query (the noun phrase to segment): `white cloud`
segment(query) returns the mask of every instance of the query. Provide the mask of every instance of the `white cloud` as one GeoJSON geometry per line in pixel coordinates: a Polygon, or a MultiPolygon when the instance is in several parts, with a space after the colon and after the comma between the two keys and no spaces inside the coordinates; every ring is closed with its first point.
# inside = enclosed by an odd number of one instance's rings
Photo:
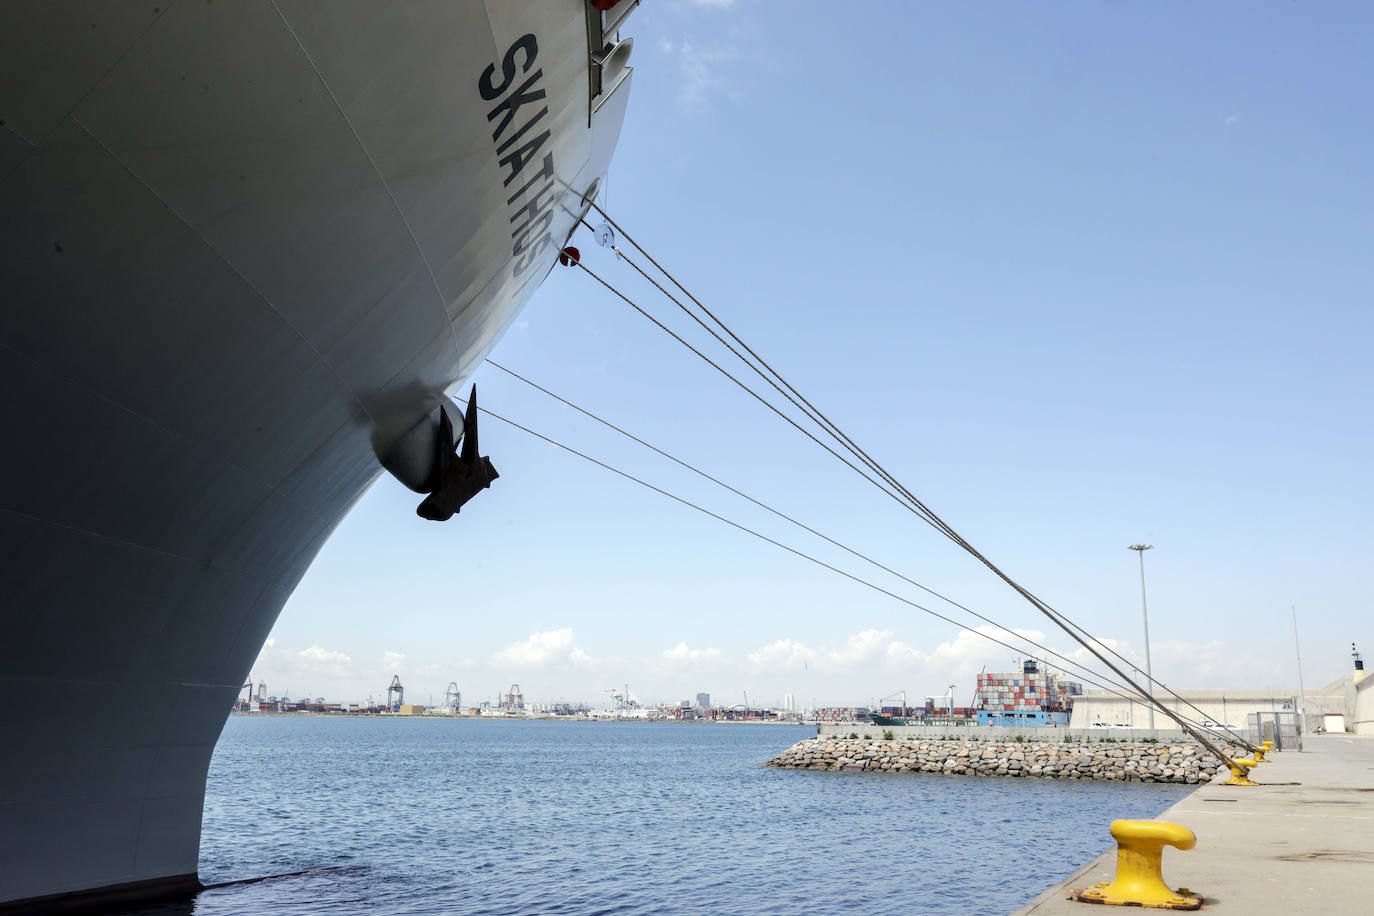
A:
{"type": "Polygon", "coordinates": [[[312,646],[298,652],[301,659],[306,662],[322,665],[332,665],[345,664],[352,661],[351,657],[342,651],[328,650],[318,646],[312,646]]]}
{"type": "Polygon", "coordinates": [[[747,659],[754,666],[767,669],[787,669],[808,668],[815,659],[816,652],[790,639],[781,639],[750,654],[747,659]]]}
{"type": "Polygon", "coordinates": [[[573,632],[571,628],[562,628],[555,630],[537,631],[523,641],[510,644],[492,656],[495,664],[531,667],[541,666],[564,659],[575,666],[585,665],[593,661],[584,651],[573,645],[573,632]]]}
{"type": "Polygon", "coordinates": [[[352,673],[352,658],[345,652],[328,649],[315,645],[294,653],[294,658],[287,660],[286,670],[295,672],[296,676],[314,679],[319,675],[337,678],[346,677],[352,673]]]}
{"type": "Polygon", "coordinates": [[[387,651],[383,653],[381,661],[383,667],[390,668],[398,668],[402,666],[406,657],[404,653],[393,651],[387,651]]]}
{"type": "Polygon", "coordinates": [[[889,631],[870,628],[849,636],[843,647],[828,653],[830,660],[839,666],[846,667],[865,661],[885,652],[893,634],[889,631]]]}
{"type": "Polygon", "coordinates": [[[697,649],[692,649],[684,642],[680,642],[675,646],[660,653],[664,659],[675,662],[697,661],[718,658],[722,655],[721,651],[715,648],[697,649]]]}
{"type": "MultiPolygon", "coordinates": [[[[991,658],[998,658],[1008,650],[993,643],[987,636],[1016,644],[1015,640],[1003,630],[989,625],[982,625],[973,630],[961,630],[953,641],[939,644],[930,655],[931,661],[963,663],[974,661],[984,664],[991,658]]],[[[1045,639],[1043,632],[1027,629],[1013,629],[1014,634],[1042,643],[1045,639]]],[[[1004,670],[996,665],[990,665],[991,670],[1004,670]]],[[[1027,652],[1038,651],[1026,646],[1027,652]]],[[[1010,658],[1005,668],[1010,669],[1010,658]]]]}
{"type": "Polygon", "coordinates": [[[1224,126],[1228,127],[1238,123],[1241,118],[1237,113],[1224,118],[1224,126]]]}
{"type": "Polygon", "coordinates": [[[1257,655],[1221,641],[1201,643],[1178,640],[1152,640],[1153,671],[1156,677],[1173,688],[1222,687],[1240,684],[1254,684],[1276,689],[1297,690],[1296,666],[1287,659],[1266,653],[1257,655]]]}
{"type": "Polygon", "coordinates": [[[703,113],[709,109],[712,97],[723,90],[728,98],[737,99],[741,96],[737,90],[730,88],[731,82],[725,72],[725,66],[739,56],[734,48],[725,46],[700,47],[684,40],[680,45],[678,57],[681,82],[677,99],[680,109],[690,113],[703,113]]]}
{"type": "Polygon", "coordinates": [[[268,638],[253,665],[250,674],[255,683],[267,682],[269,694],[299,696],[302,690],[312,696],[335,695],[339,685],[359,676],[360,672],[351,655],[346,652],[315,645],[302,649],[296,649],[279,646],[274,638],[268,638]]]}
{"type": "Polygon", "coordinates": [[[889,663],[898,664],[912,664],[921,662],[923,658],[922,654],[915,648],[899,641],[893,641],[887,645],[886,654],[889,663]]]}
{"type": "MultiPolygon", "coordinates": [[[[755,666],[775,670],[807,669],[819,662],[833,674],[866,670],[875,666],[898,665],[906,666],[923,665],[928,659],[920,650],[908,644],[894,639],[891,631],[874,628],[868,628],[848,636],[842,644],[834,648],[818,652],[790,639],[781,639],[750,654],[747,659],[755,666]]],[[[684,643],[674,649],[663,653],[665,658],[687,651],[684,643]]],[[[961,645],[957,652],[964,654],[968,651],[961,645]]],[[[947,647],[946,654],[957,650],[947,647]]]]}
{"type": "MultiPolygon", "coordinates": [[[[1134,658],[1134,651],[1130,643],[1110,637],[1096,637],[1093,644],[1098,651],[1110,655],[1102,647],[1127,658],[1134,658]]],[[[1075,643],[1075,648],[1062,654],[1066,657],[1076,662],[1086,663],[1095,661],[1095,656],[1085,647],[1075,643]]]]}

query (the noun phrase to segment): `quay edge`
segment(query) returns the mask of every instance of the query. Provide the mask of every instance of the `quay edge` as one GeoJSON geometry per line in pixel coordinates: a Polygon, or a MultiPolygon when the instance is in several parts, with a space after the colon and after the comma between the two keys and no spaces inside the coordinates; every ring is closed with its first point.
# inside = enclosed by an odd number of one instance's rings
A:
{"type": "MultiPolygon", "coordinates": [[[[1156,820],[1181,824],[1196,833],[1197,845],[1189,851],[1165,850],[1163,878],[1170,887],[1185,887],[1202,897],[1204,913],[1344,914],[1366,911],[1374,870],[1374,736],[1335,734],[1304,737],[1304,751],[1277,753],[1251,777],[1261,784],[1253,788],[1212,785],[1201,788],[1159,815],[1156,820]]],[[[1015,911],[1010,916],[1068,916],[1099,912],[1070,899],[1073,892],[1113,878],[1116,855],[1114,847],[1015,911]]],[[[1112,842],[1103,832],[1104,848],[1112,842]]]]}

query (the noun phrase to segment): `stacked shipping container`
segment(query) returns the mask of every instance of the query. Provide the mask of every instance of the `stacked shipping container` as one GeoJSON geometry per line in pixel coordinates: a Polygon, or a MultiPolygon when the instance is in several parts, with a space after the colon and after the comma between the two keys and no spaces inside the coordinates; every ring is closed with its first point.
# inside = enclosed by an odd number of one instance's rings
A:
{"type": "Polygon", "coordinates": [[[976,704],[979,710],[1008,711],[1063,710],[1072,703],[1071,697],[1082,693],[1081,684],[1063,680],[1059,676],[1040,672],[1035,661],[1029,659],[1023,663],[1021,672],[978,674],[976,704]]]}

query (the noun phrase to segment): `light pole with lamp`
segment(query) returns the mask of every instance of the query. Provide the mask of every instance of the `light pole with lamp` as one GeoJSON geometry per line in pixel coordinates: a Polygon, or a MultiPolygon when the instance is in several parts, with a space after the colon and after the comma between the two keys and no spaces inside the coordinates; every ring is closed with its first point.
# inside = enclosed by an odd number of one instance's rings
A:
{"type": "MultiPolygon", "coordinates": [[[[1139,557],[1142,595],[1142,610],[1144,625],[1147,689],[1152,701],[1154,683],[1152,675],[1145,582],[1143,562],[1143,554],[1145,550],[1153,549],[1153,545],[1135,544],[1127,548],[1137,552],[1139,557]]],[[[1149,706],[1149,727],[1152,731],[1155,727],[1153,701],[1149,706]]]]}

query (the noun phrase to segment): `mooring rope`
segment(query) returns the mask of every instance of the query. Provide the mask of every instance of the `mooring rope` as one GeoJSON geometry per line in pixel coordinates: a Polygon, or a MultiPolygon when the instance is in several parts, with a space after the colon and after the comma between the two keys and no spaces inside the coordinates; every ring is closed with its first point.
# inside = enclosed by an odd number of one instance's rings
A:
{"type": "MultiPolygon", "coordinates": [[[[1127,659],[1025,588],[978,550],[862,449],[735,334],[592,199],[589,204],[718,325],[797,397],[786,399],[801,410],[827,434],[880,477],[887,486],[874,479],[665,325],[576,258],[572,262],[650,321],[857,473],[940,532],[976,559],[1096,658],[1126,684],[1221,758],[1234,765],[1221,749],[1199,730],[1190,726],[1183,716],[1170,709],[1138,684],[1093,645],[1100,645],[1122,661],[1127,659]]],[[[1196,706],[1152,676],[1148,680],[1167,691],[1181,702],[1198,711],[1196,706]]],[[[712,331],[713,336],[762,377],[764,373],[712,331]]],[[[654,285],[685,311],[691,311],[649,277],[654,285]]],[[[1241,744],[1254,750],[1254,746],[1235,735],[1241,744]]],[[[637,271],[648,278],[638,266],[625,258],[637,271]]],[[[769,380],[770,385],[781,392],[777,384],[769,380]]],[[[617,250],[618,257],[626,257],[617,250]]]]}

